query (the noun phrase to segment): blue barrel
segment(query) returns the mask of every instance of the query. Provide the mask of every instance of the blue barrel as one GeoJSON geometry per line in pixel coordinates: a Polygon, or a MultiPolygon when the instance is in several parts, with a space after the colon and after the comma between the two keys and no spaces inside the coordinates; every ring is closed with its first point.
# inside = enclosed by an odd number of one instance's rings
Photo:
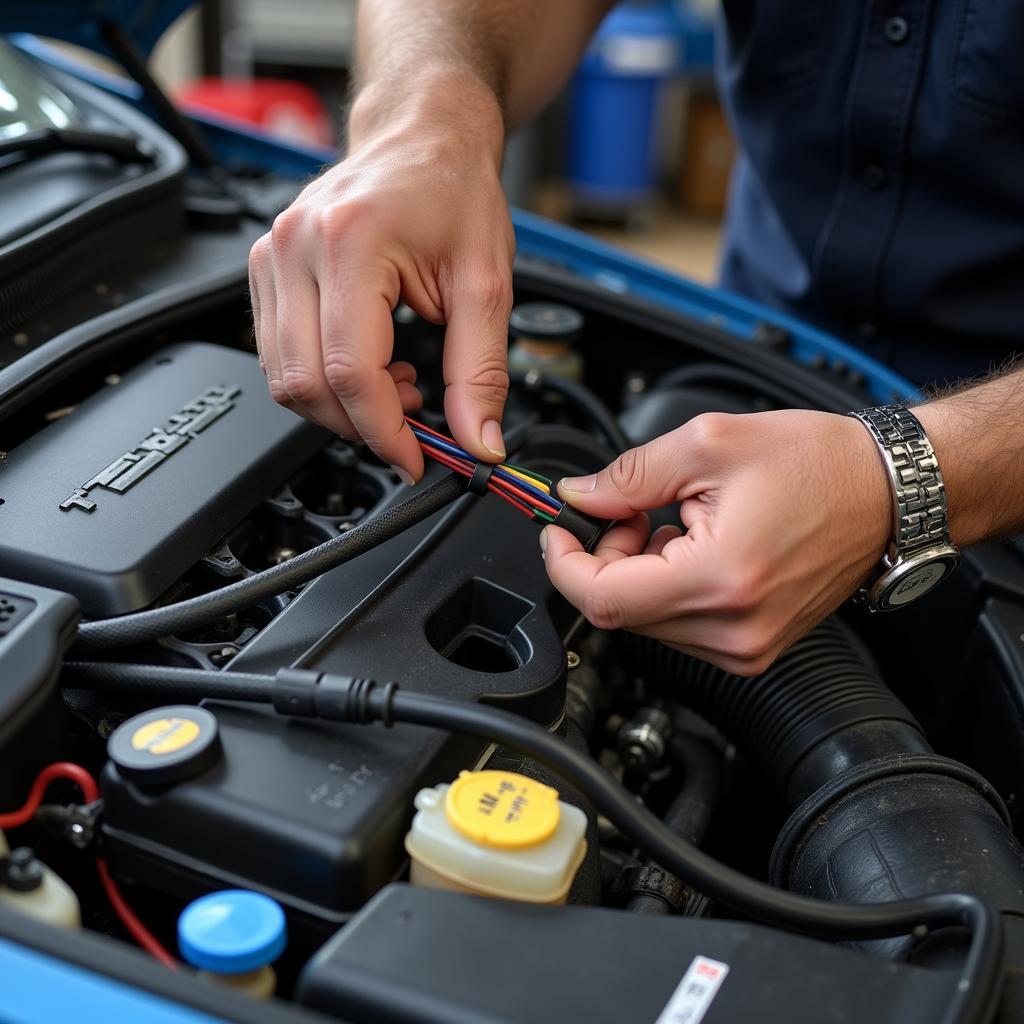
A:
{"type": "Polygon", "coordinates": [[[681,64],[681,39],[679,22],[670,3],[634,1],[617,6],[604,20],[580,64],[573,80],[569,177],[574,197],[581,207],[626,213],[651,199],[657,183],[659,150],[657,132],[658,103],[664,82],[679,72],[681,64]]]}

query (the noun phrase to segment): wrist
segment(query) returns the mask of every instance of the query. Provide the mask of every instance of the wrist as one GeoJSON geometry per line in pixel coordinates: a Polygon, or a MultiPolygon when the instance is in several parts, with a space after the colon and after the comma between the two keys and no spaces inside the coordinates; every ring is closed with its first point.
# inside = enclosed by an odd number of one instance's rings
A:
{"type": "Polygon", "coordinates": [[[408,133],[415,137],[443,136],[469,145],[488,157],[496,169],[500,169],[504,149],[505,125],[500,103],[494,89],[474,71],[462,68],[431,67],[420,71],[371,80],[362,86],[351,106],[348,122],[349,153],[364,146],[371,140],[385,134],[408,133]]]}
{"type": "Polygon", "coordinates": [[[876,446],[867,430],[856,420],[849,417],[837,417],[846,436],[846,449],[850,478],[853,482],[853,494],[857,496],[857,540],[864,553],[865,573],[872,572],[889,548],[894,536],[894,500],[887,473],[876,446]]]}

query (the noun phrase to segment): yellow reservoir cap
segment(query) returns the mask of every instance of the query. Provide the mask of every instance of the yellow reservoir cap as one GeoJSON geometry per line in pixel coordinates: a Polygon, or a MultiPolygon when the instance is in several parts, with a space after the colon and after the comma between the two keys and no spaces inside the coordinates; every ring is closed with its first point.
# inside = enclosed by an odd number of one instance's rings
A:
{"type": "Polygon", "coordinates": [[[527,848],[548,840],[559,825],[561,814],[558,792],[553,788],[516,773],[492,770],[464,771],[448,788],[445,800],[445,811],[448,822],[460,833],[483,846],[507,849],[527,848]]]}

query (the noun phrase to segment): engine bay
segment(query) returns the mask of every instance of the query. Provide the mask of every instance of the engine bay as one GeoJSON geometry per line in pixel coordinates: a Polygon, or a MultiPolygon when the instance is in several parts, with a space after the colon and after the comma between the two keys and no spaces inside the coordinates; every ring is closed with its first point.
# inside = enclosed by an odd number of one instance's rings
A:
{"type": "MultiPolygon", "coordinates": [[[[253,347],[244,254],[261,229],[254,216],[217,217],[196,203],[179,245],[109,272],[109,281],[21,311],[17,334],[0,338],[0,944],[36,952],[219,1019],[246,1021],[636,1021],[967,1022],[1024,1020],[1024,863],[1020,787],[1024,764],[1024,547],[1017,538],[967,551],[963,570],[942,588],[892,617],[844,606],[757,678],[738,678],[638,635],[593,629],[550,585],[537,542],[538,522],[431,461],[423,482],[409,489],[365,448],[307,423],[272,402],[253,347]],[[469,827],[447,833],[429,815],[474,778],[497,781],[474,804],[485,817],[518,787],[574,831],[559,884],[541,899],[468,883],[465,866],[442,883],[421,864],[424,849],[465,848],[469,827]],[[274,967],[274,1000],[250,1000],[201,965],[181,922],[204,900],[226,892],[261,898],[281,916],[263,954],[274,967]]],[[[618,453],[705,413],[741,414],[793,407],[844,413],[887,396],[848,363],[797,357],[795,338],[768,323],[752,340],[529,256],[518,261],[506,438],[526,482],[594,472],[618,453]],[[530,334],[536,322],[563,324],[563,336],[530,334]]],[[[443,432],[442,328],[395,309],[395,356],[418,367],[425,430],[443,432]]],[[[516,842],[480,841],[466,856],[476,880],[515,866],[516,842]]],[[[283,182],[250,175],[249,201],[274,207],[283,182]]],[[[678,521],[672,506],[651,519],[678,521]]]]}

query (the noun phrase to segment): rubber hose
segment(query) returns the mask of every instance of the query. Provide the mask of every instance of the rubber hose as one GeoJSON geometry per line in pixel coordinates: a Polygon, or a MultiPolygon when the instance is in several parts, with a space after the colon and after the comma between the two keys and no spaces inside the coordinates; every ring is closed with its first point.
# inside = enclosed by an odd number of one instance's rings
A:
{"type": "Polygon", "coordinates": [[[80,661],[69,661],[62,664],[61,683],[63,687],[86,689],[109,693],[123,693],[161,700],[197,701],[207,698],[262,703],[270,701],[275,676],[197,668],[80,661]]]}
{"type": "Polygon", "coordinates": [[[834,734],[861,725],[870,726],[864,742],[869,748],[874,740],[879,748],[861,751],[859,757],[882,756],[899,750],[925,752],[930,750],[913,715],[889,690],[853,632],[835,618],[825,620],[787,651],[763,674],[754,678],[737,677],[648,638],[629,638],[637,672],[671,689],[671,698],[705,716],[773,776],[779,788],[795,804],[821,783],[801,772],[802,763],[834,734]]]}
{"type": "Polygon", "coordinates": [[[110,619],[97,620],[79,625],[77,647],[83,651],[129,646],[189,630],[249,607],[261,601],[298,586],[388,541],[446,507],[466,492],[465,478],[453,473],[413,493],[406,501],[386,509],[347,532],[275,566],[218,590],[167,606],[110,619]]]}

